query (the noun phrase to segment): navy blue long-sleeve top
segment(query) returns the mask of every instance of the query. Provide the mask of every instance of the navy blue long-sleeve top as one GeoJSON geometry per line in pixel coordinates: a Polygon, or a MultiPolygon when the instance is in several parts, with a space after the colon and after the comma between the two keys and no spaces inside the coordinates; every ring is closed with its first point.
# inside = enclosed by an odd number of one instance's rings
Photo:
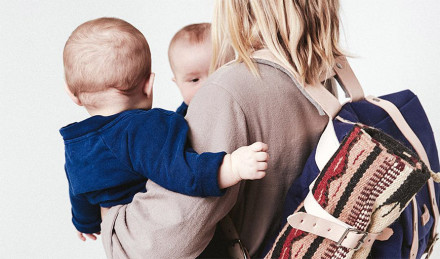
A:
{"type": "Polygon", "coordinates": [[[95,233],[100,231],[101,216],[99,207],[109,207],[120,204],[126,204],[132,201],[134,195],[139,192],[144,192],[146,181],[150,179],[167,189],[188,195],[199,196],[221,196],[224,192],[219,189],[217,174],[226,152],[198,154],[188,146],[187,138],[188,126],[184,118],[176,113],[159,109],[151,110],[131,110],[110,116],[93,116],[83,121],[71,124],[60,129],[65,145],[65,169],[69,184],[69,191],[72,208],[73,223],[79,232],[86,233],[95,233]]]}
{"type": "Polygon", "coordinates": [[[183,116],[186,116],[188,108],[188,106],[185,102],[181,102],[183,103],[177,108],[176,113],[177,113],[183,116]]]}

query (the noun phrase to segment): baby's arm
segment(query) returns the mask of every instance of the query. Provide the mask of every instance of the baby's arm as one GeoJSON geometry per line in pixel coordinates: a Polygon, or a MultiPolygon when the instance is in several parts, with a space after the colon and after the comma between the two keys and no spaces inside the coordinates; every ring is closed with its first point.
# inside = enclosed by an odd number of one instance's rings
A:
{"type": "Polygon", "coordinates": [[[82,241],[86,241],[86,237],[92,240],[97,240],[96,235],[99,235],[100,231],[101,216],[100,211],[100,205],[94,205],[89,203],[86,198],[81,195],[74,195],[69,185],[69,191],[70,199],[72,207],[72,221],[75,227],[78,238],[82,240],[82,241]]]}
{"type": "Polygon", "coordinates": [[[231,154],[226,154],[218,173],[218,183],[220,188],[223,189],[234,185],[244,179],[254,180],[263,178],[266,174],[268,155],[267,151],[269,146],[261,142],[256,142],[252,144],[253,145],[240,147],[231,154]]]}
{"type": "Polygon", "coordinates": [[[127,152],[121,155],[128,154],[133,170],[169,190],[192,196],[220,196],[224,194],[224,189],[237,183],[242,179],[258,179],[263,177],[267,166],[265,152],[267,148],[264,143],[258,143],[253,146],[244,147],[229,156],[224,152],[212,153],[208,152],[197,154],[187,143],[188,126],[184,118],[176,114],[158,109],[154,109],[145,114],[143,118],[130,125],[127,152]],[[223,162],[223,169],[220,169],[223,162]]]}

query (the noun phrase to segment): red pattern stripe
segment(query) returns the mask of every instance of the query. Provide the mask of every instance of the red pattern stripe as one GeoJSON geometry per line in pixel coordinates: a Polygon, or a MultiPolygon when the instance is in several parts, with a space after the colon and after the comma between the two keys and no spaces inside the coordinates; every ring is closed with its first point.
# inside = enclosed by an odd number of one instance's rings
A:
{"type": "Polygon", "coordinates": [[[355,127],[344,144],[340,149],[337,155],[333,160],[327,170],[323,175],[323,177],[318,184],[316,189],[314,193],[314,197],[323,208],[327,207],[326,206],[326,198],[328,198],[326,195],[329,188],[330,180],[340,174],[344,173],[345,160],[347,159],[348,149],[350,148],[350,144],[357,138],[361,128],[355,127]]]}

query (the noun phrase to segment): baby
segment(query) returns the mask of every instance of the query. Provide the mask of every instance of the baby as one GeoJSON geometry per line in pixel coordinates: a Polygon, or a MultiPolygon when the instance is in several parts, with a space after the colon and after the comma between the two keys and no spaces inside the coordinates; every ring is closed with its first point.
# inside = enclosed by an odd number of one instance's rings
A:
{"type": "Polygon", "coordinates": [[[185,116],[189,104],[194,95],[201,86],[208,76],[209,72],[212,53],[211,42],[211,25],[208,23],[201,23],[188,25],[179,30],[173,37],[170,43],[168,51],[169,62],[174,76],[172,80],[176,83],[183,97],[184,101],[176,112],[185,116]]]}
{"type": "MultiPolygon", "coordinates": [[[[81,122],[69,124],[60,130],[65,146],[65,170],[68,179],[73,221],[79,238],[84,241],[86,236],[94,240],[100,231],[101,209],[131,202],[136,193],[145,191],[146,180],[150,179],[170,190],[193,196],[219,196],[224,193],[224,189],[237,183],[243,179],[259,179],[265,176],[268,156],[265,143],[258,142],[238,149],[231,154],[223,152],[198,154],[191,149],[187,141],[188,126],[184,118],[176,113],[159,109],[152,109],[154,75],[151,71],[151,57],[148,44],[142,33],[130,24],[122,20],[114,18],[101,18],[84,23],[74,30],[65,45],[63,56],[67,92],[73,101],[87,110],[91,117],[81,122]]],[[[197,75],[193,78],[203,78],[197,75]]]]}

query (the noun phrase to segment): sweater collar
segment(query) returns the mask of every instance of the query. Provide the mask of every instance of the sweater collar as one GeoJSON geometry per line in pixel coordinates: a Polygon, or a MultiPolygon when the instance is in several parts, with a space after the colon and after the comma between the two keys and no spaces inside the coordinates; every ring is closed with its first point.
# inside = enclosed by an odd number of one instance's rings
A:
{"type": "Polygon", "coordinates": [[[97,131],[107,126],[109,126],[123,117],[127,115],[137,111],[138,110],[128,110],[130,111],[125,111],[113,115],[107,116],[96,115],[79,122],[75,122],[61,128],[59,131],[65,141],[75,139],[97,131]]]}

